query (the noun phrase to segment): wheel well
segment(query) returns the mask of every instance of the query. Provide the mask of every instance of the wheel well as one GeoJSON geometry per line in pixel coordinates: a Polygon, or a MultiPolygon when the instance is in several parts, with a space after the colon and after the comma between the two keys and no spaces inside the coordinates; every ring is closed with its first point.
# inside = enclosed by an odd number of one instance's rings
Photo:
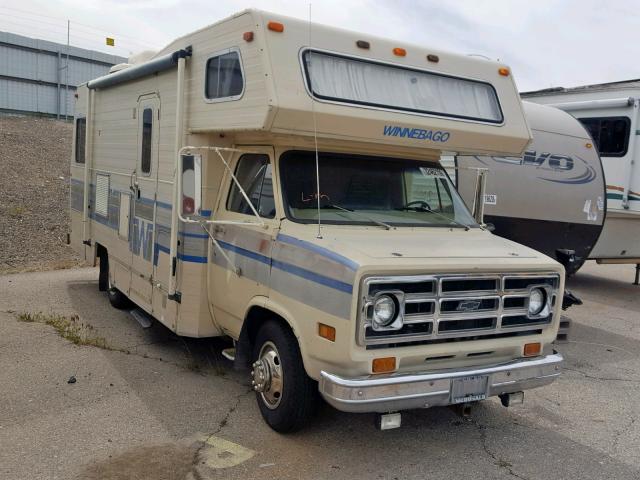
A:
{"type": "Polygon", "coordinates": [[[103,246],[100,244],[96,243],[96,256],[100,258],[101,258],[103,254],[106,256],[108,256],[107,249],[103,246]]]}
{"type": "Polygon", "coordinates": [[[96,243],[96,256],[100,259],[99,264],[99,278],[98,283],[99,291],[104,291],[108,290],[109,274],[109,270],[108,253],[106,248],[100,244],[96,243]]]}
{"type": "Polygon", "coordinates": [[[258,331],[261,325],[268,320],[275,320],[292,330],[288,322],[281,316],[263,307],[253,306],[248,312],[243,325],[243,330],[246,330],[247,337],[253,346],[255,339],[258,331]]]}
{"type": "Polygon", "coordinates": [[[248,312],[245,318],[241,332],[236,347],[236,359],[235,366],[239,369],[250,366],[252,350],[259,329],[267,320],[273,320],[277,321],[291,330],[289,323],[281,316],[272,311],[260,306],[252,306],[248,312]]]}

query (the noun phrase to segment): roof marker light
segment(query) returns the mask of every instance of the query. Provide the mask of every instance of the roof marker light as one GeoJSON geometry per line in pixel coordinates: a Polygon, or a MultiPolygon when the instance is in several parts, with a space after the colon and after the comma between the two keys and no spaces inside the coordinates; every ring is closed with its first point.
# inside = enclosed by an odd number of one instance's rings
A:
{"type": "Polygon", "coordinates": [[[243,33],[243,38],[246,42],[250,42],[253,41],[254,37],[254,32],[252,31],[248,31],[243,33]]]}
{"type": "Polygon", "coordinates": [[[357,40],[356,43],[357,47],[364,49],[369,49],[370,47],[370,43],[366,41],[362,40],[357,40]]]}
{"type": "Polygon", "coordinates": [[[282,23],[278,22],[270,21],[267,26],[269,30],[280,33],[284,31],[284,26],[282,23]]]}
{"type": "Polygon", "coordinates": [[[509,76],[510,72],[508,68],[504,67],[502,67],[498,69],[498,73],[502,76],[509,76]]]}
{"type": "Polygon", "coordinates": [[[585,144],[586,148],[590,149],[594,146],[590,143],[587,143],[585,144]]]}
{"type": "Polygon", "coordinates": [[[403,57],[406,56],[406,51],[405,49],[396,47],[393,50],[394,55],[403,57]]]}
{"type": "Polygon", "coordinates": [[[431,62],[437,63],[439,62],[439,58],[438,56],[433,54],[430,54],[426,56],[427,60],[431,62]]]}

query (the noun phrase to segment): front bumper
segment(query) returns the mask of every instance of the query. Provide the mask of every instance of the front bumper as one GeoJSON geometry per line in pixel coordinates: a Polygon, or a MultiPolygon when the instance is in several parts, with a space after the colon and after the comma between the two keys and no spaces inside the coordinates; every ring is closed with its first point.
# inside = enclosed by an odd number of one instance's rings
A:
{"type": "Polygon", "coordinates": [[[320,392],[326,401],[338,410],[350,412],[376,412],[383,413],[401,410],[449,405],[461,402],[461,397],[454,397],[454,380],[463,378],[486,379],[486,388],[469,401],[507,393],[511,393],[542,386],[552,383],[560,374],[563,356],[555,352],[552,354],[531,359],[522,359],[504,364],[467,370],[451,370],[423,373],[376,375],[347,379],[322,371],[319,386],[320,392]]]}

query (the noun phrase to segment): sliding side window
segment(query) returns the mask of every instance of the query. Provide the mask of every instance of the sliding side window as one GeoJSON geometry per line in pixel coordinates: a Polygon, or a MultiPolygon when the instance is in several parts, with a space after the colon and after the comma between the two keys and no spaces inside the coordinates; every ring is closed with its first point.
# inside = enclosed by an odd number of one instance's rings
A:
{"type": "MultiPolygon", "coordinates": [[[[267,155],[255,154],[245,154],[239,159],[235,174],[238,181],[247,195],[256,211],[264,218],[275,218],[275,208],[272,177],[272,168],[267,155]]],[[[253,211],[238,188],[233,181],[227,203],[227,210],[248,215],[253,215],[253,211]]]]}
{"type": "Polygon", "coordinates": [[[222,101],[239,99],[242,95],[244,88],[244,81],[239,52],[236,50],[231,50],[208,59],[206,66],[205,95],[208,101],[222,101]]]}

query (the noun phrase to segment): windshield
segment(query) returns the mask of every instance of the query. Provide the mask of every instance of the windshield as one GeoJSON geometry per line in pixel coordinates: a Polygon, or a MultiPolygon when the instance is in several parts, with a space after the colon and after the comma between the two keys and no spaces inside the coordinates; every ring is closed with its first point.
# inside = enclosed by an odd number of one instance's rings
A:
{"type": "MultiPolygon", "coordinates": [[[[476,227],[476,223],[443,170],[438,164],[404,159],[360,156],[334,153],[319,153],[319,165],[321,222],[329,224],[350,224],[407,226],[476,227]]],[[[318,222],[315,153],[307,151],[292,151],[284,153],[280,160],[280,170],[285,208],[288,218],[303,223],[313,223],[318,222]]]]}

